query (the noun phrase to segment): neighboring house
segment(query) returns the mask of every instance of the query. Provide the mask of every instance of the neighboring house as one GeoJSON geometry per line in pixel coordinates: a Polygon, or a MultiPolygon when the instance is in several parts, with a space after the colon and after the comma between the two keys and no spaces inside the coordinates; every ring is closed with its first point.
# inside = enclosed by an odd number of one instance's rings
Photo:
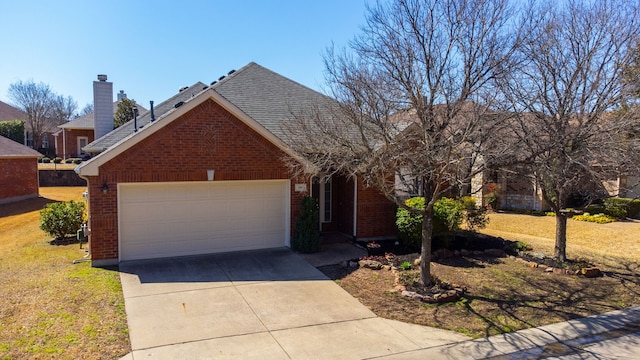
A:
{"type": "MultiPolygon", "coordinates": [[[[25,121],[25,128],[24,145],[32,149],[34,145],[33,133],[31,126],[27,120],[27,114],[23,112],[23,111],[5,103],[0,101],[0,121],[20,119],[25,121]]],[[[45,131],[42,135],[42,139],[41,146],[38,150],[49,155],[54,155],[52,150],[54,146],[55,140],[54,136],[51,131],[45,131]]]]}
{"type": "MultiPolygon", "coordinates": [[[[54,133],[55,141],[55,150],[56,154],[64,159],[71,158],[88,158],[89,154],[82,149],[95,140],[95,112],[91,112],[58,126],[59,130],[54,133]]],[[[113,113],[115,114],[118,108],[118,104],[127,96],[122,89],[117,95],[117,99],[113,104],[113,113]]],[[[137,107],[141,114],[148,110],[138,104],[137,107]]],[[[110,128],[113,129],[113,124],[110,128]]]]}
{"type": "Polygon", "coordinates": [[[311,195],[319,199],[321,228],[326,231],[338,231],[355,238],[370,239],[395,236],[395,206],[374,189],[364,187],[361,181],[335,175],[325,181],[318,181],[308,176],[293,174],[286,162],[300,158],[287,147],[283,126],[291,117],[291,110],[303,108],[328,98],[253,62],[208,87],[200,82],[177,95],[190,97],[173,104],[168,112],[134,131],[132,123],[117,129],[90,146],[105,146],[106,150],[78,167],[76,171],[88,182],[89,218],[92,266],[101,266],[129,260],[289,246],[291,236],[302,198],[311,195]]]}
{"type": "Polygon", "coordinates": [[[37,159],[43,156],[40,153],[19,143],[1,136],[0,137],[0,204],[22,200],[39,196],[37,159]]]}

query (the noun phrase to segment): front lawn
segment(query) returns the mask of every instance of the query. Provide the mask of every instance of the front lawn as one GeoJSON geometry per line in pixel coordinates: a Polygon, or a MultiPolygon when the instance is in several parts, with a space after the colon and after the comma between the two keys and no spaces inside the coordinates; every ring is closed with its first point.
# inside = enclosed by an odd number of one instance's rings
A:
{"type": "MultiPolygon", "coordinates": [[[[337,266],[322,267],[321,270],[381,317],[457,331],[473,337],[484,337],[606,312],[640,304],[639,248],[640,222],[620,222],[609,224],[598,224],[569,220],[568,255],[571,260],[581,257],[598,266],[604,273],[604,277],[592,278],[555,274],[532,268],[512,258],[498,258],[481,255],[448,258],[432,262],[432,273],[441,280],[467,288],[465,295],[456,302],[444,304],[428,304],[401,296],[395,289],[394,275],[391,271],[337,266]]],[[[509,240],[525,241],[533,247],[533,252],[553,255],[555,218],[508,214],[491,214],[489,226],[482,232],[509,240]]]]}
{"type": "Polygon", "coordinates": [[[41,197],[16,203],[0,205],[0,283],[1,292],[0,305],[0,359],[39,358],[86,359],[113,359],[126,355],[130,350],[127,324],[118,272],[113,270],[92,268],[88,262],[73,264],[73,260],[82,259],[86,252],[77,243],[66,245],[50,245],[51,238],[38,228],[39,210],[48,202],[73,200],[82,201],[83,187],[48,188],[40,188],[41,197]]]}

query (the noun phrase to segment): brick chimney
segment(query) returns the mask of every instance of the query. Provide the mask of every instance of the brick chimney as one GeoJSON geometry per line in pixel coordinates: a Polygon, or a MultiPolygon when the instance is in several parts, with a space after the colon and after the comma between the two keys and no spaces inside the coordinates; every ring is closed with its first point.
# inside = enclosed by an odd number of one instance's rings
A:
{"type": "Polygon", "coordinates": [[[117,100],[118,102],[122,100],[123,99],[127,99],[127,95],[128,94],[124,93],[124,90],[120,90],[118,94],[117,95],[117,100]]]}
{"type": "Polygon", "coordinates": [[[113,130],[113,119],[114,115],[113,110],[113,85],[111,82],[107,82],[107,75],[98,75],[98,81],[93,81],[94,109],[94,134],[96,140],[113,130]]]}

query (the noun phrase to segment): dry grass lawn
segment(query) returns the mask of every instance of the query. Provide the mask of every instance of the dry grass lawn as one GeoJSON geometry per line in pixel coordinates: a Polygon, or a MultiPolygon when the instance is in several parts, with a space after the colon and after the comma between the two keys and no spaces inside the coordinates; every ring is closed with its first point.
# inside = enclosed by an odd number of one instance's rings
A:
{"type": "MultiPolygon", "coordinates": [[[[636,220],[603,224],[599,224],[568,219],[567,228],[567,254],[568,258],[584,257],[601,259],[607,261],[620,262],[620,258],[632,262],[640,262],[640,221],[636,220]]],[[[489,215],[489,222],[483,233],[511,240],[517,240],[526,242],[533,246],[536,250],[553,256],[556,217],[548,216],[538,216],[504,213],[494,213],[489,215]]]]}
{"type": "Polygon", "coordinates": [[[66,187],[62,188],[40,188],[41,197],[16,203],[0,205],[0,287],[2,291],[0,304],[0,359],[54,358],[67,359],[113,359],[126,355],[130,350],[127,324],[118,272],[105,269],[91,268],[88,262],[73,264],[73,260],[82,258],[85,254],[78,244],[60,245],[50,245],[51,238],[39,229],[39,210],[47,203],[55,201],[82,200],[83,187],[66,187]]]}

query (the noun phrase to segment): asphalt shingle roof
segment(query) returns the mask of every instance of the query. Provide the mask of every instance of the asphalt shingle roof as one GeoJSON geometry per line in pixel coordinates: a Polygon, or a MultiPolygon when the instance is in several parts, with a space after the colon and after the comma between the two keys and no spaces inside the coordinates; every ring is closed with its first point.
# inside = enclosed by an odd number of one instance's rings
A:
{"type": "MultiPolygon", "coordinates": [[[[134,132],[134,121],[131,120],[100,138],[87,145],[84,150],[88,152],[101,152],[111,147],[134,132]]],[[[175,108],[175,103],[187,101],[208,87],[204,83],[198,82],[182,91],[172,97],[161,103],[154,105],[154,115],[157,120],[175,108]]],[[[150,123],[151,117],[150,111],[146,111],[138,116],[137,121],[138,129],[150,123]]]]}
{"type": "Polygon", "coordinates": [[[12,120],[21,119],[26,120],[27,114],[11,105],[5,103],[0,100],[0,121],[12,120]]]}
{"type": "MultiPolygon", "coordinates": [[[[180,92],[171,98],[155,106],[154,111],[156,119],[163,117],[175,108],[175,104],[188,101],[204,90],[210,88],[223,97],[280,139],[286,143],[286,130],[283,125],[292,118],[293,114],[299,114],[332,101],[329,97],[274,72],[255,63],[251,62],[240,69],[231,73],[210,86],[199,82],[180,92]]],[[[95,152],[101,152],[113,146],[134,132],[133,121],[131,121],[86,146],[84,151],[95,152]]],[[[151,113],[147,112],[138,118],[138,128],[142,127],[149,123],[151,113]]]]}
{"type": "Polygon", "coordinates": [[[0,158],[17,158],[32,157],[36,158],[38,157],[42,157],[43,155],[36,151],[15,141],[14,141],[3,136],[0,136],[0,158]]]}
{"type": "MultiPolygon", "coordinates": [[[[94,129],[94,112],[86,114],[63,124],[59,126],[59,128],[72,129],[94,129]]],[[[113,102],[113,109],[114,115],[117,110],[119,101],[113,102]]],[[[148,110],[138,104],[137,105],[140,113],[146,112],[148,110]]]]}

